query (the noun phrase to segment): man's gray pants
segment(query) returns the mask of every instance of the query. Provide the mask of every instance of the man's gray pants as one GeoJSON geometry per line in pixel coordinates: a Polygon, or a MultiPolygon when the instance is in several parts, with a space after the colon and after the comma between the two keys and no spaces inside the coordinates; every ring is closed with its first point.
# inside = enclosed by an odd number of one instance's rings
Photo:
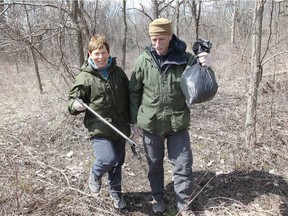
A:
{"type": "Polygon", "coordinates": [[[190,145],[190,139],[188,129],[183,130],[185,131],[177,132],[173,132],[162,135],[150,133],[146,131],[143,131],[143,139],[144,147],[147,157],[149,168],[148,177],[150,184],[152,196],[154,200],[158,201],[164,198],[164,170],[163,166],[164,152],[165,147],[164,144],[164,140],[167,139],[167,147],[168,157],[172,165],[172,169],[174,180],[174,190],[176,194],[176,200],[178,209],[188,209],[187,203],[188,205],[192,191],[192,165],[193,161],[192,152],[190,145]]]}

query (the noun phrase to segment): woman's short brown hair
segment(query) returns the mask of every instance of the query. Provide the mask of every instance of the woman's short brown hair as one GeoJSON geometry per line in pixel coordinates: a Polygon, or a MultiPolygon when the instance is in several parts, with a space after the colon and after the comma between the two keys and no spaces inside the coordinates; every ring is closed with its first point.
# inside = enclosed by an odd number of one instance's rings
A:
{"type": "Polygon", "coordinates": [[[100,48],[100,49],[104,47],[104,45],[107,50],[109,54],[110,53],[110,49],[107,39],[103,36],[99,35],[95,35],[93,36],[92,36],[88,45],[88,52],[92,52],[92,51],[100,48]]]}

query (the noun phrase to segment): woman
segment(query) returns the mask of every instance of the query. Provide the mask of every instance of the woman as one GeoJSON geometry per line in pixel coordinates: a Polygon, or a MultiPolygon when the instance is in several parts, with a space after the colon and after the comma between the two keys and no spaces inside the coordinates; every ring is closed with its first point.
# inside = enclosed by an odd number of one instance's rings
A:
{"type": "Polygon", "coordinates": [[[129,116],[128,87],[129,81],[125,73],[116,63],[116,59],[111,57],[109,45],[105,37],[97,35],[92,37],[88,45],[88,57],[81,68],[81,71],[77,77],[74,84],[69,93],[68,109],[71,115],[77,115],[85,110],[84,125],[88,130],[91,138],[94,154],[96,158],[93,163],[90,171],[89,186],[92,194],[99,194],[101,187],[101,179],[104,174],[108,172],[108,178],[110,190],[110,195],[113,200],[115,207],[121,209],[127,207],[121,191],[121,168],[125,159],[125,139],[118,134],[106,124],[87,110],[85,106],[80,102],[75,99],[78,98],[88,105],[96,112],[116,127],[123,133],[128,136],[130,135],[129,116]]]}

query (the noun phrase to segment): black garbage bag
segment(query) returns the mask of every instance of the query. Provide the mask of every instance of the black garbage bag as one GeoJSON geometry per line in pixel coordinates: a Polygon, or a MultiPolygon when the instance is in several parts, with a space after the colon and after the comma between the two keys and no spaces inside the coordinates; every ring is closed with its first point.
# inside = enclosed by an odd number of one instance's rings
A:
{"type": "Polygon", "coordinates": [[[199,63],[198,58],[196,64],[195,64],[187,68],[186,69],[183,73],[181,77],[181,80],[180,85],[183,92],[186,98],[187,104],[190,105],[197,103],[202,103],[211,100],[215,95],[218,89],[218,85],[216,79],[214,71],[210,68],[204,67],[199,63]]]}

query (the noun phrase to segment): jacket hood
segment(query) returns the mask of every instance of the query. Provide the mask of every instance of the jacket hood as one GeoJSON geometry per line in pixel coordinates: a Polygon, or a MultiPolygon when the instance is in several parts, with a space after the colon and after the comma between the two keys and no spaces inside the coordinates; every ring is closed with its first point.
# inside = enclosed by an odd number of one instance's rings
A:
{"type": "Polygon", "coordinates": [[[180,53],[184,53],[186,50],[187,46],[185,42],[181,40],[174,34],[173,35],[169,45],[170,48],[175,50],[176,51],[180,53]]]}

